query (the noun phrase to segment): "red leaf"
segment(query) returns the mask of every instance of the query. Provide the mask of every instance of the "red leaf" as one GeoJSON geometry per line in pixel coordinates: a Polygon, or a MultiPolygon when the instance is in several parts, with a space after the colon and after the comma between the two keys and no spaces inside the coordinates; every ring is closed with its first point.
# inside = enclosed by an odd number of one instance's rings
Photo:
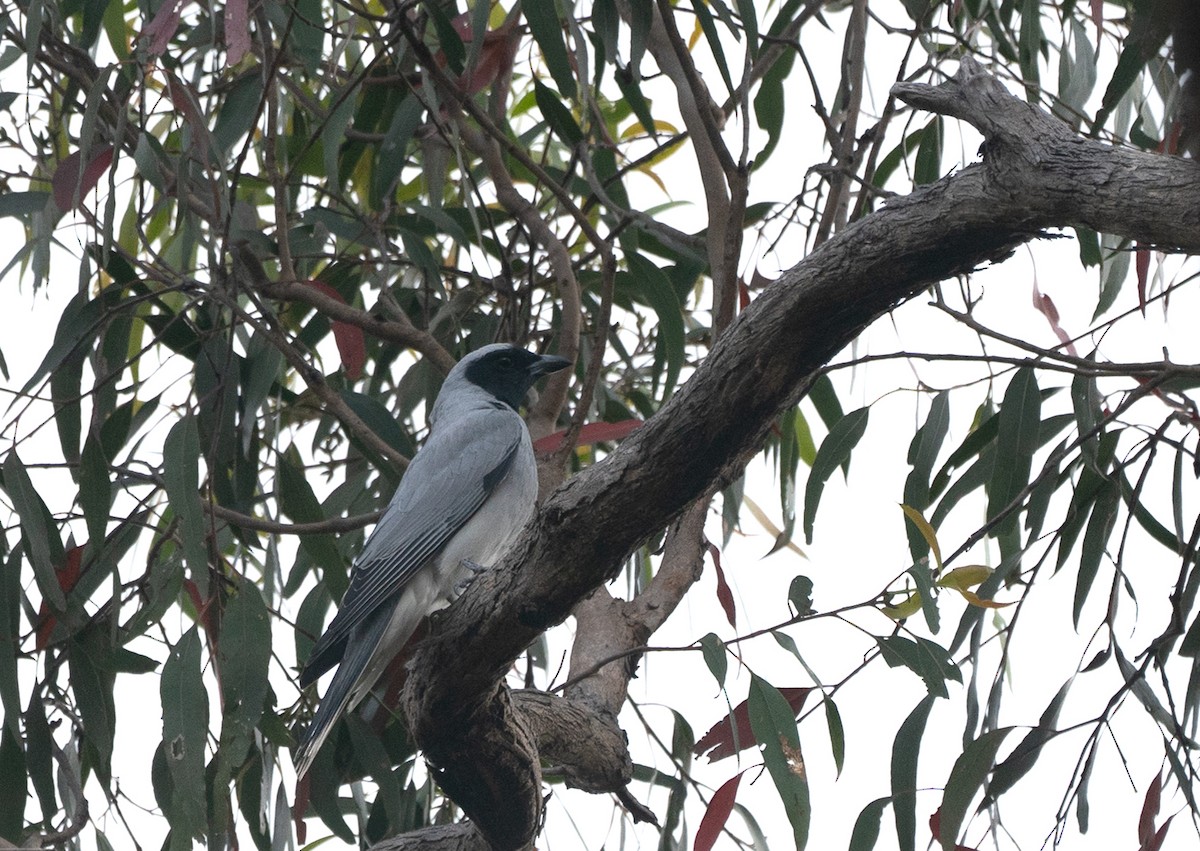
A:
{"type": "Polygon", "coordinates": [[[739,773],[724,783],[713,796],[708,805],[696,833],[693,847],[694,851],[711,851],[726,823],[734,805],[742,774],[739,773]]]}
{"type": "Polygon", "coordinates": [[[210,635],[215,636],[217,632],[212,616],[210,604],[213,600],[202,600],[198,587],[192,579],[186,577],[183,581],[183,586],[197,612],[200,623],[210,635]]]}
{"type": "Polygon", "coordinates": [[[182,81],[169,69],[162,69],[167,82],[167,92],[172,104],[192,130],[189,145],[189,149],[195,152],[198,158],[207,160],[209,148],[209,132],[200,110],[197,92],[189,83],[182,81]]]}
{"type": "MultiPolygon", "coordinates": [[[[70,549],[65,553],[66,559],[65,564],[55,569],[57,579],[60,586],[65,595],[69,594],[78,582],[82,572],[82,556],[85,546],[77,546],[70,549]]],[[[47,602],[43,600],[39,609],[39,622],[36,633],[35,646],[36,650],[43,650],[48,646],[52,635],[57,623],[57,618],[51,611],[47,602]]]]}
{"type": "Polygon", "coordinates": [[[1055,334],[1071,355],[1078,357],[1077,351],[1070,337],[1060,324],[1058,311],[1051,297],[1041,293],[1035,280],[1033,284],[1033,306],[1045,316],[1055,334]]]}
{"type": "Polygon", "coordinates": [[[227,55],[226,62],[227,67],[231,67],[237,64],[250,49],[250,36],[248,14],[248,0],[227,0],[225,11],[225,38],[227,55]]]}
{"type": "Polygon", "coordinates": [[[1149,842],[1145,843],[1138,851],[1159,851],[1165,839],[1166,834],[1170,824],[1174,816],[1172,814],[1155,833],[1149,842]]]}
{"type": "MultiPolygon", "coordinates": [[[[707,753],[710,763],[732,755],[737,752],[758,744],[753,735],[749,719],[748,700],[743,700],[730,714],[716,724],[694,745],[693,752],[697,756],[707,753]],[[734,732],[736,728],[736,747],[734,732]]],[[[805,687],[787,687],[779,689],[795,715],[799,713],[811,688],[805,687]]]]}
{"type": "Polygon", "coordinates": [[[306,822],[304,817],[308,809],[310,801],[310,775],[306,773],[297,783],[295,789],[295,797],[292,808],[292,819],[298,841],[302,847],[306,841],[306,822]]]}
{"type": "Polygon", "coordinates": [[[1155,833],[1154,822],[1159,812],[1161,801],[1162,782],[1161,773],[1156,775],[1146,792],[1138,824],[1138,837],[1141,849],[1147,849],[1149,843],[1154,839],[1155,833]]]}
{"type": "MultiPolygon", "coordinates": [[[[361,377],[366,358],[364,333],[360,327],[348,323],[332,320],[331,327],[347,378],[355,380],[361,377]]],[[[324,282],[317,280],[308,280],[306,284],[345,305],[345,300],[339,292],[324,282]]]]}
{"type": "Polygon", "coordinates": [[[71,154],[59,163],[52,180],[53,197],[56,205],[63,213],[76,206],[76,189],[80,201],[94,189],[99,179],[110,166],[113,160],[114,151],[112,146],[104,146],[93,157],[84,170],[81,179],[80,172],[81,153],[77,151],[71,154]]]}
{"type": "Polygon", "coordinates": [[[744,280],[739,279],[738,284],[739,311],[745,310],[750,305],[750,292],[748,287],[744,280]]]}
{"type": "Polygon", "coordinates": [[[170,40],[177,30],[180,22],[180,15],[179,8],[181,0],[167,0],[158,10],[151,21],[142,31],[142,36],[150,41],[148,51],[151,56],[159,56],[164,52],[170,40]]]}
{"type": "Polygon", "coordinates": [[[1103,6],[1104,0],[1091,0],[1091,16],[1097,31],[1097,43],[1099,43],[1102,34],[1103,16],[1103,6]]]}
{"type": "Polygon", "coordinates": [[[1135,263],[1139,304],[1143,316],[1145,316],[1148,273],[1150,261],[1150,249],[1140,246],[1135,250],[1135,263]]]}
{"type": "Polygon", "coordinates": [[[719,549],[709,541],[707,547],[715,566],[717,582],[717,597],[731,626],[736,629],[736,612],[733,595],[728,585],[721,565],[719,549]]]}
{"type": "MultiPolygon", "coordinates": [[[[616,441],[624,438],[638,428],[644,421],[637,419],[630,419],[614,423],[604,422],[588,423],[582,427],[575,442],[576,446],[592,445],[596,443],[616,441]]],[[[534,442],[534,450],[539,453],[550,453],[560,449],[567,430],[562,430],[541,438],[534,442]]]]}

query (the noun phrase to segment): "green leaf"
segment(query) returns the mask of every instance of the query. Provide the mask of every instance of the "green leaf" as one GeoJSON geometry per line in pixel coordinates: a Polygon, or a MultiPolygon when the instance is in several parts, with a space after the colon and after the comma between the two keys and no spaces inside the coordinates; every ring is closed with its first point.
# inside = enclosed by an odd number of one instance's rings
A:
{"type": "Polygon", "coordinates": [[[425,107],[421,99],[413,95],[408,95],[396,108],[384,137],[378,147],[373,178],[374,195],[381,198],[394,191],[396,183],[407,160],[406,154],[410,143],[424,115],[425,107]]]}
{"type": "Polygon", "coordinates": [[[761,129],[767,133],[767,142],[755,156],[753,167],[757,168],[767,162],[776,148],[781,137],[787,101],[785,90],[785,82],[793,67],[795,52],[786,51],[775,60],[764,76],[758,91],[753,100],[753,108],[756,122],[761,129]]]}
{"type": "Polygon", "coordinates": [[[932,696],[945,698],[949,697],[945,682],[949,678],[961,683],[961,675],[946,650],[936,643],[923,639],[913,640],[899,635],[875,637],[885,661],[891,667],[907,667],[922,678],[932,696]]]}
{"type": "MultiPolygon", "coordinates": [[[[212,771],[214,789],[227,789],[236,772],[246,760],[254,740],[253,733],[262,715],[268,688],[268,667],[270,659],[271,637],[269,615],[258,589],[251,581],[244,580],[224,609],[217,658],[223,708],[220,739],[212,771]]],[[[212,822],[222,824],[229,820],[228,795],[214,795],[212,822]]]]}
{"type": "MultiPolygon", "coordinates": [[[[997,415],[999,419],[994,467],[989,488],[988,519],[995,518],[1014,501],[1029,482],[1033,455],[1038,446],[1041,398],[1034,369],[1022,366],[1014,375],[1008,386],[1000,409],[997,415]]],[[[1014,509],[994,530],[995,537],[1018,530],[1017,513],[1014,509]]]]}
{"type": "Polygon", "coordinates": [[[348,390],[342,390],[340,395],[347,404],[372,431],[398,452],[408,457],[415,455],[415,447],[412,441],[400,426],[396,419],[380,401],[374,397],[348,390]]]}
{"type": "Polygon", "coordinates": [[[1043,712],[1036,727],[1031,729],[1008,757],[995,768],[987,792],[989,801],[994,800],[1014,786],[1035,765],[1043,746],[1057,734],[1056,726],[1059,714],[1073,680],[1072,678],[1062,686],[1043,712]]]}
{"type": "Polygon", "coordinates": [[[807,544],[812,544],[814,520],[822,493],[827,480],[840,465],[848,464],[852,451],[866,431],[869,415],[869,408],[862,408],[847,414],[835,423],[818,450],[806,484],[803,526],[807,544]]]}
{"type": "MultiPolygon", "coordinates": [[[[326,517],[300,466],[299,454],[293,446],[279,456],[277,469],[279,480],[277,494],[282,512],[297,523],[312,523],[324,521],[326,517]]],[[[340,599],[348,584],[347,568],[333,535],[328,533],[299,535],[300,545],[320,568],[331,594],[336,599],[340,599]]]]}
{"type": "Polygon", "coordinates": [[[788,600],[794,610],[796,617],[802,617],[811,613],[813,608],[812,594],[813,590],[813,581],[805,575],[797,575],[790,581],[788,593],[788,600]]]}
{"type": "Polygon", "coordinates": [[[93,552],[98,551],[102,546],[106,536],[112,497],[108,463],[97,435],[93,431],[86,440],[81,455],[78,478],[79,482],[78,503],[84,515],[93,552]]]}
{"type": "Polygon", "coordinates": [[[569,58],[563,38],[562,25],[558,16],[555,3],[547,0],[525,0],[522,9],[534,39],[541,49],[544,60],[559,91],[564,98],[572,100],[576,97],[576,85],[569,58]]]}
{"type": "Polygon", "coordinates": [[[998,749],[1012,727],[989,731],[970,743],[956,761],[947,780],[943,799],[940,809],[940,844],[945,851],[953,851],[957,846],[957,838],[972,800],[993,767],[998,749]]]}
{"type": "Polygon", "coordinates": [[[206,545],[207,530],[200,502],[198,464],[201,457],[198,432],[195,418],[189,413],[174,425],[165,439],[163,453],[164,470],[163,474],[164,486],[170,505],[179,521],[178,538],[193,580],[204,599],[208,598],[208,555],[206,545]]]}
{"type": "Polygon", "coordinates": [[[719,32],[707,4],[703,2],[695,2],[692,6],[725,86],[727,95],[732,96],[734,92],[734,85],[719,32]]]}
{"type": "Polygon", "coordinates": [[[14,847],[21,843],[23,837],[25,808],[28,795],[26,765],[19,738],[5,725],[0,733],[0,836],[14,847]]]}
{"type": "Polygon", "coordinates": [[[99,776],[106,781],[110,778],[116,719],[113,689],[115,677],[111,662],[114,650],[110,630],[105,624],[97,623],[72,638],[68,645],[70,681],[82,722],[84,737],[82,748],[92,761],[99,776]]]}
{"type": "Polygon", "coordinates": [[[225,90],[212,131],[213,141],[221,152],[228,154],[237,142],[250,131],[259,115],[263,92],[263,76],[260,69],[256,68],[244,73],[225,90]]]}
{"type": "Polygon", "coordinates": [[[930,710],[936,697],[930,694],[919,703],[900,726],[894,741],[891,760],[891,783],[893,808],[900,851],[915,851],[917,770],[921,740],[930,710]]]}
{"type": "Polygon", "coordinates": [[[534,81],[534,95],[538,107],[550,128],[567,146],[575,146],[584,139],[584,134],[571,112],[562,102],[557,94],[535,77],[534,81]]]}
{"type": "MultiPolygon", "coordinates": [[[[245,737],[244,746],[248,747],[251,734],[262,714],[268,688],[268,671],[271,654],[271,633],[270,614],[256,585],[248,580],[242,580],[236,593],[225,607],[217,656],[223,703],[222,748],[230,736],[245,737]]],[[[240,762],[244,755],[244,747],[243,754],[233,756],[234,762],[240,762]]]]}
{"type": "Polygon", "coordinates": [[[167,815],[171,828],[170,851],[191,851],[193,838],[204,837],[207,823],[205,779],[205,744],[208,725],[208,696],[201,677],[201,644],[197,627],[193,625],[172,648],[164,665],[160,685],[160,695],[163,712],[163,749],[172,789],[167,815]]]}
{"type": "Polygon", "coordinates": [[[685,331],[682,306],[669,279],[662,270],[641,255],[635,254],[628,257],[629,275],[633,288],[657,314],[659,321],[656,345],[656,360],[662,354],[666,363],[666,374],[662,389],[663,399],[668,398],[674,390],[683,366],[685,354],[685,331]]]}
{"type": "Polygon", "coordinates": [[[1106,480],[1096,498],[1084,537],[1074,596],[1072,612],[1074,626],[1078,629],[1081,611],[1098,571],[1101,560],[1116,522],[1120,500],[1120,492],[1117,484],[1106,480]]]}
{"type": "Polygon", "coordinates": [[[850,851],[870,851],[874,848],[879,835],[883,811],[890,802],[891,798],[878,798],[870,803],[860,812],[852,831],[849,847],[850,851]]]}
{"type": "Polygon", "coordinates": [[[832,752],[838,777],[840,778],[843,769],[845,756],[845,732],[840,713],[835,702],[827,694],[823,701],[832,752]]]}
{"type": "Polygon", "coordinates": [[[700,639],[703,658],[707,666],[720,688],[724,688],[728,665],[728,661],[724,644],[715,634],[710,632],[700,639]]]}
{"type": "Polygon", "coordinates": [[[52,519],[43,501],[34,488],[24,465],[15,450],[10,450],[3,464],[4,486],[21,522],[21,530],[25,548],[33,567],[35,579],[42,595],[56,611],[63,612],[66,608],[66,600],[55,571],[55,565],[62,563],[63,553],[62,544],[57,532],[52,527],[52,519]]]}
{"type": "Polygon", "coordinates": [[[1099,243],[1099,237],[1096,232],[1083,226],[1076,226],[1075,229],[1079,250],[1080,263],[1086,268],[1099,265],[1102,261],[1099,243]]]}
{"type": "Polygon", "coordinates": [[[37,795],[42,813],[56,813],[58,808],[55,790],[53,748],[52,735],[46,715],[42,697],[35,688],[24,715],[25,725],[25,757],[30,780],[37,795]]]}
{"type": "Polygon", "coordinates": [[[0,194],[0,217],[23,217],[44,211],[51,196],[51,192],[41,191],[11,191],[0,194]]]}
{"type": "Polygon", "coordinates": [[[831,379],[826,373],[822,373],[813,382],[808,392],[807,397],[813,404],[826,428],[830,429],[843,418],[844,413],[831,379]]]}
{"type": "Polygon", "coordinates": [[[747,51],[751,57],[757,57],[759,46],[759,38],[757,12],[753,0],[736,0],[739,15],[740,15],[747,42],[747,51]]]}
{"type": "Polygon", "coordinates": [[[15,736],[20,734],[18,723],[21,703],[17,661],[20,645],[21,557],[15,550],[0,570],[0,705],[4,712],[4,724],[15,736]]]}
{"type": "Polygon", "coordinates": [[[1092,318],[1093,322],[1109,310],[1115,302],[1128,276],[1130,257],[1129,240],[1113,237],[1106,234],[1101,237],[1102,252],[1100,293],[1095,311],[1092,318]]]}
{"type": "Polygon", "coordinates": [[[942,157],[942,141],[944,136],[941,116],[937,116],[929,122],[924,129],[917,150],[913,176],[915,185],[920,186],[936,182],[941,176],[940,172],[942,157]]]}
{"type": "MultiPolygon", "coordinates": [[[[943,392],[935,396],[925,422],[910,442],[907,459],[912,468],[906,480],[904,488],[904,503],[923,513],[931,503],[930,484],[933,467],[949,428],[949,393],[943,392]]],[[[911,555],[914,561],[919,561],[928,555],[930,546],[915,524],[906,524],[911,555]]]]}
{"type": "Polygon", "coordinates": [[[748,699],[748,708],[752,732],[762,748],[765,763],[784,805],[785,810],[793,829],[793,837],[797,851],[801,851],[807,843],[811,813],[808,785],[805,776],[795,716],[791,707],[775,687],[753,673],[748,699]]]}

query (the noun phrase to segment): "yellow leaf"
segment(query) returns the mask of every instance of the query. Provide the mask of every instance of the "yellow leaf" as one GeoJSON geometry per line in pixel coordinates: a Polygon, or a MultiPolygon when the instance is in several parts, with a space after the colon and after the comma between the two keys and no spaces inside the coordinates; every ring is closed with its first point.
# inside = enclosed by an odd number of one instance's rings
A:
{"type": "Polygon", "coordinates": [[[914,592],[906,600],[896,606],[883,606],[879,609],[883,614],[896,620],[901,620],[910,617],[920,611],[922,606],[922,598],[919,592],[914,592]]]}
{"type": "Polygon", "coordinates": [[[980,584],[992,574],[992,569],[983,565],[969,565],[956,568],[948,573],[937,582],[938,586],[955,589],[961,591],[980,584]]]}
{"type": "MultiPolygon", "coordinates": [[[[634,137],[651,135],[640,121],[634,121],[620,133],[620,141],[626,141],[634,137]]],[[[680,132],[677,127],[668,121],[654,119],[654,130],[658,133],[671,136],[678,136],[680,132]]],[[[670,146],[669,150],[673,152],[675,146],[670,146]]],[[[652,158],[651,162],[660,161],[652,158]]]]}
{"type": "MultiPolygon", "coordinates": [[[[774,524],[760,506],[748,496],[743,496],[743,503],[762,527],[766,531],[777,540],[782,534],[782,530],[774,524]]],[[[808,558],[801,549],[789,540],[785,546],[804,558],[808,558]]]]}
{"type": "Polygon", "coordinates": [[[688,43],[688,52],[690,53],[694,48],[702,33],[699,16],[697,14],[695,21],[693,32],[689,38],[688,43]]]}
{"type": "Polygon", "coordinates": [[[932,551],[939,571],[942,567],[940,547],[933,529],[920,511],[908,505],[902,504],[901,507],[907,517],[918,530],[932,551]]]}
{"type": "Polygon", "coordinates": [[[959,592],[970,604],[981,608],[990,609],[997,609],[1007,607],[1013,605],[1013,602],[1002,603],[992,600],[987,600],[983,599],[973,592],[968,590],[960,590],[959,592]]]}

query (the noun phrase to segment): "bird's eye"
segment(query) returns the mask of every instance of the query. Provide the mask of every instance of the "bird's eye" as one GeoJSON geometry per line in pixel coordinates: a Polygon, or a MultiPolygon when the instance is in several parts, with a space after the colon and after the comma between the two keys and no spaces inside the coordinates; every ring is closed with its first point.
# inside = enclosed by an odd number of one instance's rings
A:
{"type": "Polygon", "coordinates": [[[511,368],[513,365],[513,360],[511,356],[507,355],[502,355],[497,361],[500,366],[504,368],[511,368]]]}

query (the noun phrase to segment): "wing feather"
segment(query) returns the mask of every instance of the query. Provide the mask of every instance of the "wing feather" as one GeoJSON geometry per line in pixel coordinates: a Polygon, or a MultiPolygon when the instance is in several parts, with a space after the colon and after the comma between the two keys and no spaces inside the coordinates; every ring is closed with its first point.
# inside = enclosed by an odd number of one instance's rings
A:
{"type": "Polygon", "coordinates": [[[414,573],[436,556],[459,529],[473,516],[508,473],[518,453],[524,433],[524,423],[512,410],[489,408],[456,420],[448,429],[436,430],[409,466],[383,516],[367,540],[353,568],[350,585],[332,622],[314,647],[299,681],[303,687],[341,661],[349,634],[383,605],[394,600],[414,573]]]}

